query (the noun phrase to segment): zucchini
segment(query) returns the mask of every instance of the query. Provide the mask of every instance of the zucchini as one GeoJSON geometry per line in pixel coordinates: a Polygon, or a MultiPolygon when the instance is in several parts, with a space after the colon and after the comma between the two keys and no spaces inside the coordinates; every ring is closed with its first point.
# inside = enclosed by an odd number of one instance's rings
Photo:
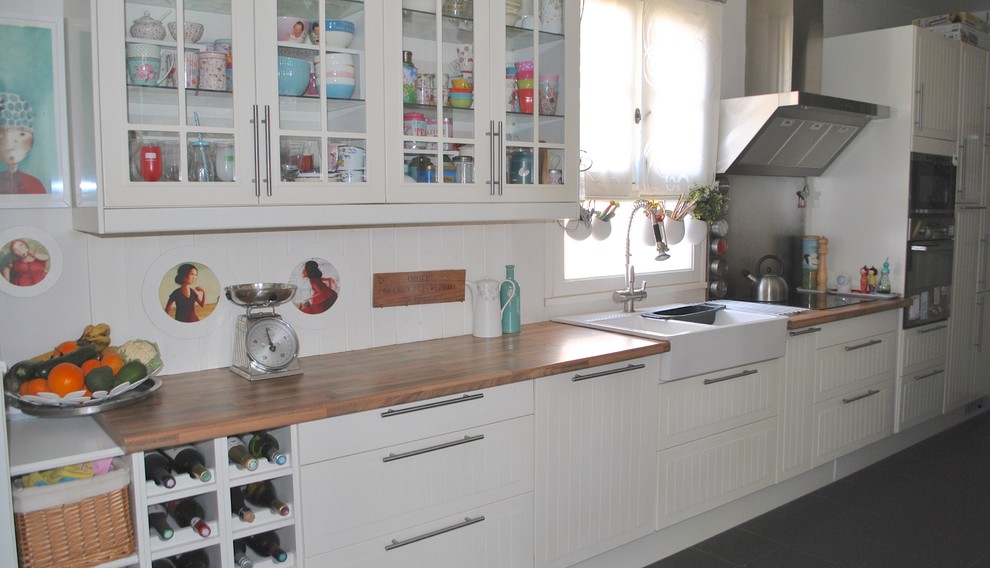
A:
{"type": "Polygon", "coordinates": [[[26,360],[19,362],[12,366],[4,377],[4,386],[6,390],[16,392],[22,382],[35,378],[46,378],[51,370],[60,363],[67,362],[80,366],[88,360],[98,358],[99,352],[93,345],[84,345],[69,353],[43,361],[26,360]]]}

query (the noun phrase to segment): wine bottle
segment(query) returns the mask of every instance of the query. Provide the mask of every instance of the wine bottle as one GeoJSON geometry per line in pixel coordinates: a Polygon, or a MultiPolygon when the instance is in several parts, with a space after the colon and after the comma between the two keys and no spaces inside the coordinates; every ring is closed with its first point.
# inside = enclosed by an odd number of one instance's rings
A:
{"type": "Polygon", "coordinates": [[[235,565],[238,568],[253,568],[254,564],[250,557],[247,556],[246,551],[247,546],[244,539],[238,539],[233,541],[233,545],[235,565]]]}
{"type": "Polygon", "coordinates": [[[169,557],[165,557],[153,561],[151,566],[154,568],[178,568],[178,567],[174,560],[169,557]]]}
{"type": "Polygon", "coordinates": [[[176,483],[175,479],[171,473],[171,459],[156,452],[147,452],[144,457],[145,461],[145,476],[146,480],[154,481],[156,485],[168,488],[173,488],[176,483]]]}
{"type": "Polygon", "coordinates": [[[159,449],[160,453],[171,459],[172,466],[173,471],[180,473],[185,473],[204,482],[208,482],[212,480],[212,473],[205,466],[205,460],[200,452],[190,445],[173,450],[174,454],[170,455],[159,449]]]}
{"type": "Polygon", "coordinates": [[[174,532],[167,521],[168,513],[165,507],[160,504],[148,505],[148,515],[149,525],[158,532],[162,540],[169,540],[174,536],[174,532]]]}
{"type": "Polygon", "coordinates": [[[283,562],[287,559],[288,555],[280,546],[280,541],[278,535],[273,531],[260,533],[246,537],[246,544],[256,553],[264,557],[271,557],[277,562],[283,562]]]}
{"type": "Polygon", "coordinates": [[[237,437],[232,436],[227,438],[228,452],[228,457],[231,462],[249,471],[255,471],[258,467],[258,461],[250,454],[246,445],[237,437]]]}
{"type": "Polygon", "coordinates": [[[176,562],[177,568],[209,568],[210,564],[209,556],[205,550],[201,549],[198,549],[180,554],[177,558],[176,562]]]}
{"type": "Polygon", "coordinates": [[[249,523],[253,522],[255,519],[255,513],[245,504],[244,495],[241,487],[232,487],[230,491],[231,511],[242,521],[249,523]]]}
{"type": "Polygon", "coordinates": [[[166,506],[168,512],[176,521],[180,527],[190,527],[201,536],[205,538],[210,536],[211,529],[204,519],[205,514],[201,505],[196,501],[192,499],[169,501],[166,506]]]}
{"type": "Polygon", "coordinates": [[[279,442],[274,436],[267,432],[255,432],[257,433],[245,436],[245,441],[251,454],[257,458],[265,458],[270,462],[279,465],[284,465],[287,460],[286,455],[280,451],[279,442]]]}
{"type": "Polygon", "coordinates": [[[282,501],[278,499],[273,484],[268,480],[248,484],[244,488],[244,496],[248,502],[255,505],[269,508],[273,512],[281,516],[285,516],[289,515],[290,510],[288,505],[282,501]]]}

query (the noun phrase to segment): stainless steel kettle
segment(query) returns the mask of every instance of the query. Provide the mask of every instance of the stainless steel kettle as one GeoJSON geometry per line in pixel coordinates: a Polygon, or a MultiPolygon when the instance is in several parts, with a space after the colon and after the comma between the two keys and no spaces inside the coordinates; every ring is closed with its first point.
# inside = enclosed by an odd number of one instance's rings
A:
{"type": "Polygon", "coordinates": [[[759,260],[757,264],[757,272],[761,276],[758,278],[746,270],[742,270],[742,274],[754,283],[754,300],[761,302],[783,302],[787,300],[789,291],[788,285],[785,279],[781,275],[772,273],[772,267],[768,267],[764,272],[763,267],[764,261],[773,260],[777,262],[778,271],[782,271],[782,262],[779,257],[772,255],[766,255],[759,260]]]}

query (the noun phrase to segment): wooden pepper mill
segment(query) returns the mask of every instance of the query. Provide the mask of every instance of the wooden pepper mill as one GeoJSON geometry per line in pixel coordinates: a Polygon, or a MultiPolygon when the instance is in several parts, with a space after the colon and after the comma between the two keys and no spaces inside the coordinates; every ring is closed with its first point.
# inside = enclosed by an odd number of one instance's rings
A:
{"type": "Polygon", "coordinates": [[[827,291],[828,277],[826,260],[828,249],[828,239],[824,237],[820,237],[818,241],[819,245],[818,250],[818,255],[819,267],[818,265],[816,288],[821,291],[827,291]]]}

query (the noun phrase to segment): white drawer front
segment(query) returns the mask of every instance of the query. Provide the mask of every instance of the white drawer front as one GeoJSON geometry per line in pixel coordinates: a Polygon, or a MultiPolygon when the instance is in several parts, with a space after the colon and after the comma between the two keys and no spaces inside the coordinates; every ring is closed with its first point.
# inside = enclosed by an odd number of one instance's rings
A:
{"type": "Polygon", "coordinates": [[[898,431],[937,416],[941,414],[944,400],[945,365],[931,369],[918,371],[901,377],[901,393],[898,423],[898,431]]]}
{"type": "Polygon", "coordinates": [[[815,413],[816,419],[815,428],[814,465],[816,466],[892,434],[893,418],[893,381],[884,381],[863,387],[861,392],[857,392],[816,404],[815,413]]]}
{"type": "Polygon", "coordinates": [[[301,490],[305,505],[303,529],[307,555],[320,554],[419,524],[425,521],[533,490],[533,417],[527,416],[431,438],[303,466],[301,470],[301,490]]]}
{"type": "MultiPolygon", "coordinates": [[[[307,558],[305,565],[309,568],[457,568],[463,567],[486,568],[520,568],[533,566],[533,497],[531,492],[510,499],[490,504],[409,528],[405,528],[347,548],[307,558]]],[[[307,540],[306,551],[312,551],[307,540]]]]}
{"type": "Polygon", "coordinates": [[[909,373],[917,369],[945,364],[948,342],[948,323],[942,322],[937,324],[906,330],[903,336],[903,368],[902,373],[909,373]]]}
{"type": "Polygon", "coordinates": [[[781,359],[776,359],[667,383],[660,384],[660,418],[659,449],[667,448],[776,415],[781,359]]]}
{"type": "Polygon", "coordinates": [[[880,335],[860,338],[827,348],[818,350],[816,356],[816,366],[817,388],[815,398],[817,403],[853,391],[859,390],[863,385],[885,379],[893,379],[897,352],[894,331],[880,335]]]}
{"type": "Polygon", "coordinates": [[[768,486],[774,482],[775,473],[777,421],[775,417],[662,451],[659,455],[659,503],[658,528],[663,528],[768,486]]]}
{"type": "Polygon", "coordinates": [[[837,321],[820,326],[822,331],[815,334],[818,348],[856,341],[856,340],[897,330],[900,326],[901,310],[890,310],[884,312],[837,321]]]}
{"type": "Polygon", "coordinates": [[[299,445],[300,463],[304,465],[438,435],[463,429],[532,414],[533,406],[533,381],[523,381],[518,383],[443,397],[299,424],[299,445]]]}

